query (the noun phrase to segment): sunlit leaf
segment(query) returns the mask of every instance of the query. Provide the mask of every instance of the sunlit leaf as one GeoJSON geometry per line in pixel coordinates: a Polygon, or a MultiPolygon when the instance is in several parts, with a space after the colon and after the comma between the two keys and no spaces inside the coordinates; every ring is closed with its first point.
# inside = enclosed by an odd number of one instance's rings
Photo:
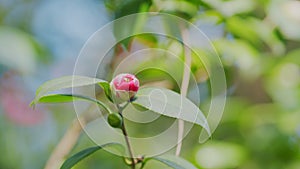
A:
{"type": "Polygon", "coordinates": [[[236,17],[231,17],[226,20],[226,26],[228,30],[229,31],[234,35],[241,38],[248,40],[252,43],[258,45],[256,46],[260,46],[262,45],[261,40],[256,31],[256,29],[255,25],[252,24],[250,19],[248,18],[245,19],[240,17],[234,16],[236,17]]]}
{"type": "Polygon", "coordinates": [[[109,147],[115,147],[119,149],[121,151],[123,150],[123,146],[121,144],[115,143],[110,143],[100,146],[91,147],[81,151],[72,156],[66,160],[63,164],[60,169],[70,169],[79,162],[90,155],[101,149],[109,147]]]}
{"type": "Polygon", "coordinates": [[[108,82],[104,81],[104,82],[97,83],[100,84],[98,85],[102,87],[107,98],[112,102],[113,102],[112,98],[111,97],[111,93],[110,84],[108,82]]]}
{"type": "Polygon", "coordinates": [[[141,88],[137,94],[137,99],[132,103],[144,107],[152,111],[168,117],[176,118],[202,126],[210,136],[210,130],[206,119],[204,115],[198,107],[188,99],[177,93],[167,89],[163,88],[152,88],[141,88]]]}

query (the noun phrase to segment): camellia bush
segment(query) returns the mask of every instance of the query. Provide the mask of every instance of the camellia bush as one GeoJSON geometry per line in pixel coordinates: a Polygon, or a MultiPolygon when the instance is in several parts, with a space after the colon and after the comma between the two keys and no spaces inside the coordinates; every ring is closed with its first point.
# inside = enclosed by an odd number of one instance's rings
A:
{"type": "Polygon", "coordinates": [[[62,1],[20,0],[0,2],[0,116],[0,130],[3,135],[0,140],[0,149],[4,152],[0,159],[0,168],[24,169],[43,168],[47,169],[68,168],[73,166],[77,169],[102,168],[181,168],[226,169],[230,168],[253,169],[300,169],[300,134],[299,130],[300,118],[300,42],[300,2],[296,0],[146,0],[62,1]],[[101,54],[104,58],[96,71],[73,73],[73,75],[51,80],[70,71],[78,47],[97,29],[108,20],[117,22],[104,26],[108,31],[100,38],[105,43],[87,43],[79,55],[84,55],[78,65],[82,65],[81,70],[90,70],[99,60],[101,54]],[[214,64],[204,64],[205,59],[213,57],[217,52],[223,67],[215,67],[225,71],[226,89],[217,91],[213,97],[213,76],[220,74],[209,72],[214,64]],[[209,109],[222,109],[209,103],[212,98],[217,100],[220,95],[227,98],[223,116],[208,116],[209,109]],[[151,22],[147,25],[148,16],[158,16],[162,14],[175,16],[189,23],[177,25],[170,19],[166,19],[162,22],[151,22]],[[158,135],[162,133],[174,123],[172,135],[166,135],[164,139],[143,144],[142,139],[158,135]],[[143,31],[145,25],[160,29],[174,37],[143,31]],[[198,28],[210,39],[209,43],[190,32],[194,28],[198,28]],[[50,80],[40,86],[33,101],[34,89],[46,80],[50,80]],[[199,144],[200,136],[211,139],[203,144],[199,144]],[[111,43],[114,39],[118,40],[106,50],[102,50],[103,46],[111,43]],[[137,13],[141,16],[128,21],[124,19],[137,13]],[[35,111],[28,107],[31,100],[35,111]],[[186,45],[192,42],[197,45],[186,45]],[[153,119],[149,124],[148,117],[153,119]],[[87,56],[94,55],[94,59],[87,56]],[[67,102],[72,104],[60,104],[67,102]]]}
{"type": "Polygon", "coordinates": [[[40,86],[36,93],[36,96],[32,103],[33,106],[38,103],[55,103],[82,100],[95,103],[103,109],[107,114],[107,122],[111,127],[122,131],[127,147],[127,154],[126,154],[122,145],[114,142],[103,145],[88,148],[77,153],[69,158],[62,164],[61,169],[70,169],[80,161],[98,150],[109,147],[116,147],[124,157],[125,164],[134,169],[137,168],[144,168],[149,160],[155,160],[173,168],[178,169],[184,168],[189,169],[196,168],[195,166],[187,161],[176,156],[158,157],[149,157],[142,155],[135,157],[132,151],[132,145],[130,142],[124,121],[123,112],[129,104],[140,107],[168,117],[180,119],[189,122],[202,126],[210,136],[210,130],[205,117],[199,108],[186,98],[171,90],[163,88],[156,88],[150,87],[140,88],[138,79],[133,74],[119,74],[110,82],[100,79],[82,76],[69,76],[51,80],[40,86]],[[93,85],[99,85],[103,90],[108,100],[114,105],[112,110],[107,103],[105,103],[100,100],[82,95],[64,94],[49,94],[47,93],[67,88],[71,88],[93,85]],[[150,96],[154,90],[162,91],[168,99],[164,100],[156,96],[150,96]],[[181,100],[181,105],[178,105],[178,100],[181,100]],[[158,108],[164,105],[164,109],[160,109],[158,108]]]}

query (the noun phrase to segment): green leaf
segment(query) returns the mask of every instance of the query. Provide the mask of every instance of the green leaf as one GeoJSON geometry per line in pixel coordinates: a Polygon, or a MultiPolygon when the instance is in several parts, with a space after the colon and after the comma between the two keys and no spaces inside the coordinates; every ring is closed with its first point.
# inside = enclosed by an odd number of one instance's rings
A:
{"type": "Polygon", "coordinates": [[[53,94],[49,95],[46,95],[41,97],[38,102],[41,103],[54,103],[71,102],[77,100],[83,100],[92,102],[97,104],[103,108],[109,113],[112,113],[112,111],[102,102],[96,99],[84,96],[79,95],[63,94],[53,94]]]}
{"type": "Polygon", "coordinates": [[[34,100],[32,101],[31,105],[37,104],[39,102],[40,98],[47,94],[47,93],[62,89],[76,87],[91,85],[103,82],[105,82],[105,81],[100,79],[87,77],[83,76],[66,76],[62,77],[48,81],[43,84],[38,88],[36,92],[36,96],[34,100]]]}
{"type": "Polygon", "coordinates": [[[102,88],[104,91],[107,98],[112,102],[113,102],[112,98],[111,97],[111,93],[110,84],[108,82],[104,81],[99,83],[98,83],[101,88],[102,86],[102,88]]]}
{"type": "Polygon", "coordinates": [[[46,95],[41,97],[38,102],[41,103],[56,103],[71,102],[77,100],[81,100],[81,98],[74,96],[73,96],[70,94],[52,94],[50,95],[46,95]]]}
{"type": "Polygon", "coordinates": [[[207,131],[208,135],[212,135],[211,134],[206,118],[199,108],[188,99],[177,93],[167,89],[163,88],[154,88],[148,87],[150,88],[142,88],[138,91],[136,100],[131,103],[141,106],[159,114],[164,115],[169,117],[181,119],[188,122],[194,123],[203,127],[207,131]]]}
{"type": "Polygon", "coordinates": [[[227,28],[232,34],[249,41],[253,44],[259,46],[257,47],[262,46],[261,40],[256,31],[255,32],[256,28],[255,25],[251,24],[251,22],[250,18],[242,18],[235,16],[233,17],[228,18],[226,24],[227,28]]]}
{"type": "Polygon", "coordinates": [[[147,162],[151,160],[155,160],[160,162],[166,165],[175,169],[198,169],[194,165],[182,158],[172,155],[167,155],[160,157],[156,157],[145,159],[143,166],[145,166],[147,162]]]}
{"type": "MultiPolygon", "coordinates": [[[[113,146],[113,148],[122,148],[122,152],[124,148],[121,144],[117,143],[109,143],[101,146],[97,146],[88,148],[77,153],[66,160],[63,164],[60,169],[70,169],[79,162],[90,155],[99,150],[105,148],[113,146]]],[[[121,149],[117,150],[120,151],[120,150],[121,149]]]]}

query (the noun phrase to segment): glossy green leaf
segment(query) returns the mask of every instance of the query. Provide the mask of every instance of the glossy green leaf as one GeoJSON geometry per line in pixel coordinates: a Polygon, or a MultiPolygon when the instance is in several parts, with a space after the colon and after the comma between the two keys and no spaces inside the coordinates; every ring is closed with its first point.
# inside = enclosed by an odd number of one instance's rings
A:
{"type": "Polygon", "coordinates": [[[138,91],[136,100],[131,103],[138,105],[165,116],[181,119],[188,122],[194,123],[203,127],[207,132],[210,136],[210,130],[206,118],[199,108],[193,103],[188,99],[177,93],[167,89],[163,88],[152,88],[142,88],[138,91]]]}
{"type": "Polygon", "coordinates": [[[33,105],[39,102],[40,98],[47,94],[47,93],[62,89],[75,87],[79,87],[84,86],[91,85],[103,82],[105,82],[105,81],[100,79],[87,77],[83,76],[66,76],[62,77],[48,81],[43,84],[38,88],[36,92],[36,96],[31,105],[33,105]]]}
{"type": "Polygon", "coordinates": [[[198,169],[194,165],[182,158],[172,155],[165,155],[167,156],[157,157],[156,157],[145,159],[145,161],[143,165],[143,167],[151,160],[159,161],[160,162],[172,168],[177,169],[198,169]]]}
{"type": "Polygon", "coordinates": [[[103,82],[98,83],[101,88],[102,86],[102,90],[103,89],[106,96],[112,103],[113,101],[111,97],[111,93],[110,84],[107,82],[105,81],[103,82]]]}
{"type": "Polygon", "coordinates": [[[81,98],[73,96],[70,94],[52,94],[50,95],[46,95],[41,97],[38,102],[41,103],[56,103],[71,102],[76,100],[80,100],[81,98]]]}
{"type": "Polygon", "coordinates": [[[119,149],[119,151],[123,151],[123,148],[123,146],[121,144],[117,143],[110,143],[100,146],[91,147],[81,151],[72,156],[66,160],[63,164],[60,169],[70,169],[79,162],[90,155],[101,149],[109,147],[118,148],[122,148],[122,149],[119,149]]]}
{"type": "Polygon", "coordinates": [[[38,102],[41,103],[54,103],[71,102],[77,100],[83,100],[92,102],[97,104],[103,108],[109,113],[112,113],[112,111],[102,102],[96,99],[84,96],[79,95],[63,94],[53,94],[49,95],[46,95],[41,97],[38,102]]]}

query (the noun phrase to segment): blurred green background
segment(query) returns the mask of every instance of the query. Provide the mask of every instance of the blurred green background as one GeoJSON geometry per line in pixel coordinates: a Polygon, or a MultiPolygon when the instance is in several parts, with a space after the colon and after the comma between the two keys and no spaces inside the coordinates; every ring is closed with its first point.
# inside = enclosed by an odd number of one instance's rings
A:
{"type": "MultiPolygon", "coordinates": [[[[53,78],[72,74],[74,64],[79,53],[86,40],[97,30],[102,26],[115,19],[130,14],[140,12],[163,12],[173,14],[188,20],[201,29],[212,41],[220,56],[226,73],[228,92],[228,98],[223,118],[212,139],[202,145],[197,142],[200,128],[195,127],[183,143],[182,156],[200,168],[209,169],[300,169],[300,1],[292,0],[181,0],[104,0],[0,0],[0,148],[1,152],[0,161],[0,169],[36,169],[43,168],[52,151],[73,121],[75,114],[72,108],[72,104],[40,105],[34,110],[28,106],[34,95],[36,88],[45,81],[53,78]]],[[[150,35],[141,35],[125,40],[116,47],[111,57],[111,62],[107,67],[107,72],[112,72],[118,63],[126,56],[126,52],[130,52],[145,48],[153,47],[171,50],[178,49],[178,44],[172,40],[166,41],[150,35]]],[[[102,151],[95,154],[79,164],[77,168],[124,168],[122,159],[102,151]]],[[[199,89],[202,94],[209,93],[209,80],[199,61],[193,60],[192,71],[197,80],[199,89]]],[[[94,144],[83,132],[71,154],[86,147],[94,144]]],[[[158,82],[167,77],[158,73],[152,72],[155,77],[148,77],[148,81],[142,83],[158,82]]],[[[204,97],[201,101],[200,107],[205,110],[205,102],[210,98],[204,97]]],[[[178,86],[166,85],[178,92],[178,86]]],[[[169,119],[162,119],[161,123],[165,124],[169,119]]]]}

